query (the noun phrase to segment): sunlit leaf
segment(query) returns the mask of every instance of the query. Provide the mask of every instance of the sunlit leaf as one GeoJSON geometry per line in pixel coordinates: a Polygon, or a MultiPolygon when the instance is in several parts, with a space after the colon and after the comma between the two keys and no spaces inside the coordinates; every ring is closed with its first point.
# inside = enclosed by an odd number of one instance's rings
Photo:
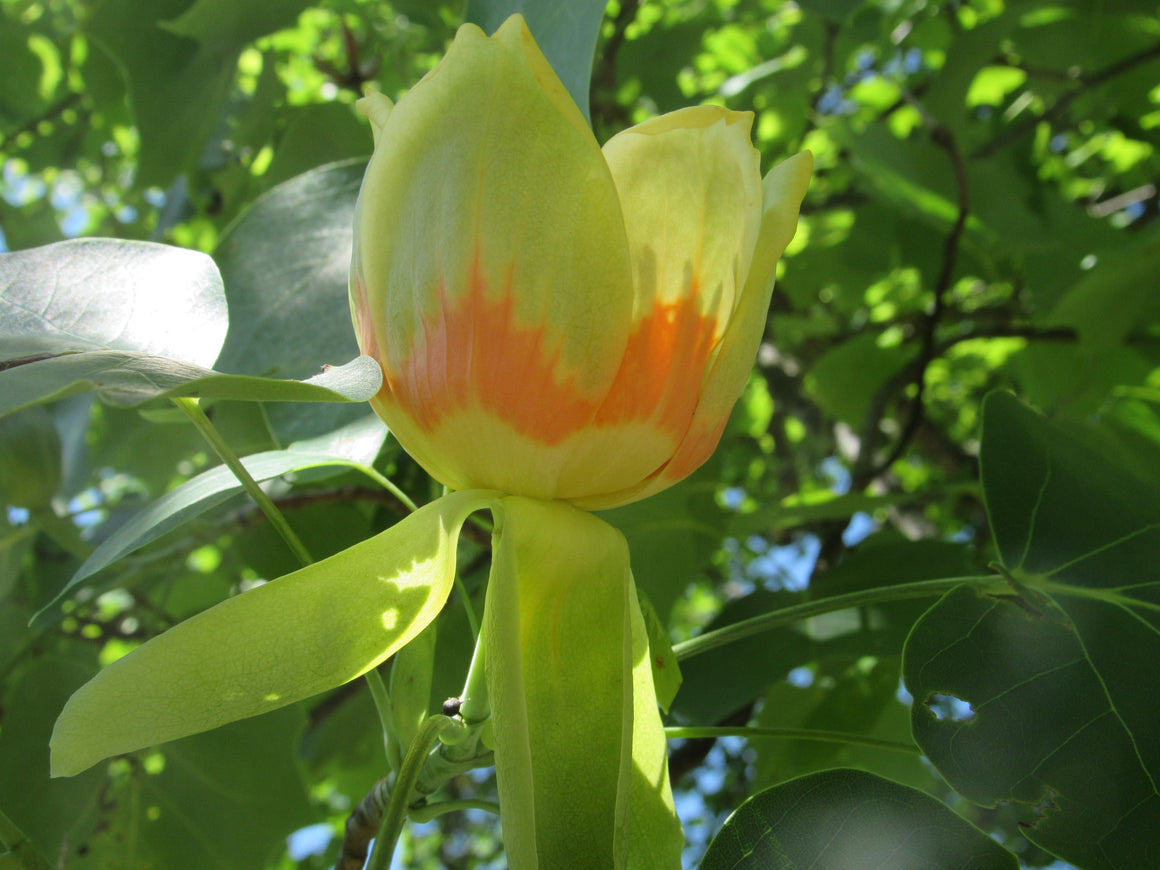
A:
{"type": "Polygon", "coordinates": [[[457,533],[468,515],[495,500],[490,492],[468,491],[452,494],[417,511],[388,530],[323,561],[239,595],[185,621],[109,665],[71,697],[57,721],[51,742],[53,775],[71,776],[112,755],[133,751],[278,708],[345,683],[379,664],[421,631],[439,612],[453,583],[457,533]]]}

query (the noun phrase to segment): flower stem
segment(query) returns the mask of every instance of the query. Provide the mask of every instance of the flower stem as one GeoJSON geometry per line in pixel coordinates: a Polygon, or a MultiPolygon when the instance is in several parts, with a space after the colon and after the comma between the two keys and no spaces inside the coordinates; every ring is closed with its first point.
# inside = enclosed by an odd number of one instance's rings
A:
{"type": "Polygon", "coordinates": [[[411,811],[409,815],[412,821],[419,824],[427,823],[444,814],[451,812],[471,809],[475,809],[498,815],[500,811],[499,805],[493,801],[460,799],[439,802],[427,805],[411,811]]]}
{"type": "Polygon", "coordinates": [[[1009,586],[1003,578],[992,575],[977,575],[920,581],[874,588],[830,597],[776,610],[711,631],[674,645],[673,650],[678,660],[683,660],[733,642],[805,619],[849,608],[916,598],[941,595],[964,583],[977,586],[980,591],[993,591],[1010,590],[1009,586]]]}
{"type": "Polygon", "coordinates": [[[424,721],[407,751],[391,792],[374,844],[367,866],[367,870],[389,870],[394,851],[407,814],[409,797],[433,745],[443,730],[451,724],[452,720],[443,715],[433,715],[424,721]]]}
{"type": "Polygon", "coordinates": [[[238,456],[228,445],[200,407],[196,399],[182,397],[171,399],[186,415],[222,461],[230,469],[249,495],[263,512],[298,560],[305,566],[312,564],[314,560],[282,514],[245,468],[238,456]]]}
{"type": "Polygon", "coordinates": [[[852,733],[824,730],[737,726],[673,726],[664,728],[667,739],[690,739],[732,737],[755,738],[771,738],[854,744],[916,754],[922,752],[915,744],[852,733]]]}

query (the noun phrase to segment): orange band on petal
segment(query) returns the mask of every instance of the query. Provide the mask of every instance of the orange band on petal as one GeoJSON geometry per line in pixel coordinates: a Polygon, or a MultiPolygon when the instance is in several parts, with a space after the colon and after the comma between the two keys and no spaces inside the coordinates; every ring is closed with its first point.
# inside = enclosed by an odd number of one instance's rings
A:
{"type": "Polygon", "coordinates": [[[698,301],[698,282],[694,277],[689,294],[672,302],[656,303],[630,336],[624,357],[608,395],[595,418],[596,425],[607,425],[633,421],[652,421],[659,428],[679,439],[684,435],[699,399],[700,387],[709,358],[718,341],[716,318],[703,314],[698,301]]]}
{"type": "Polygon", "coordinates": [[[477,254],[466,294],[452,298],[443,287],[439,289],[440,310],[432,322],[424,322],[421,336],[397,371],[386,371],[385,391],[424,430],[434,431],[445,416],[470,407],[481,407],[513,426],[518,432],[553,446],[590,424],[600,400],[581,395],[574,376],[559,376],[559,354],[543,326],[524,326],[517,323],[511,278],[502,296],[490,298],[487,281],[481,271],[477,254]]]}

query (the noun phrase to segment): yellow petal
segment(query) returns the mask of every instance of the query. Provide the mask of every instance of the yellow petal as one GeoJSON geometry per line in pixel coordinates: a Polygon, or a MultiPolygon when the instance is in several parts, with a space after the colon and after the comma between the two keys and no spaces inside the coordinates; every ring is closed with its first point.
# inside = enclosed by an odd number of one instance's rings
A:
{"type": "Polygon", "coordinates": [[[628,236],[634,283],[633,327],[618,373],[593,422],[598,433],[575,458],[561,479],[570,482],[601,468],[606,484],[575,501],[586,507],[609,506],[606,496],[649,478],[661,469],[684,438],[697,406],[703,380],[748,274],[761,216],[759,156],[748,140],[753,115],[707,106],[673,112],[616,135],[603,148],[617,187],[628,236]],[[641,438],[642,427],[654,431],[650,439],[641,438]]]}
{"type": "MultiPolygon", "coordinates": [[[[628,338],[632,300],[627,244],[613,182],[592,134],[517,15],[489,39],[473,26],[463,26],[445,60],[391,109],[379,135],[360,198],[351,292],[362,349],[382,362],[386,382],[375,406],[406,449],[443,483],[462,488],[487,478],[497,488],[524,493],[519,481],[489,476],[488,466],[504,456],[457,453],[468,446],[447,428],[462,429],[456,418],[482,414],[496,418],[533,441],[556,445],[587,425],[614,376],[628,338]]],[[[512,445],[496,440],[496,449],[509,454],[512,445]]]]}
{"type": "Polygon", "coordinates": [[[759,155],[749,141],[752,113],[737,113],[712,105],[679,110],[629,129],[609,139],[603,150],[617,187],[629,240],[636,296],[633,320],[640,321],[660,303],[679,304],[692,298],[696,309],[723,329],[748,272],[762,214],[762,199],[759,155]]]}
{"type": "Polygon", "coordinates": [[[686,477],[707,460],[715,448],[734,405],[741,393],[753,364],[765,328],[777,261],[795,234],[800,206],[810,181],[813,161],[810,152],[802,152],[783,161],[769,172],[763,182],[764,204],[760,231],[749,274],[738,304],[720,344],[716,358],[706,375],[695,415],[684,441],[663,472],[640,488],[632,499],[644,498],[686,477]]]}

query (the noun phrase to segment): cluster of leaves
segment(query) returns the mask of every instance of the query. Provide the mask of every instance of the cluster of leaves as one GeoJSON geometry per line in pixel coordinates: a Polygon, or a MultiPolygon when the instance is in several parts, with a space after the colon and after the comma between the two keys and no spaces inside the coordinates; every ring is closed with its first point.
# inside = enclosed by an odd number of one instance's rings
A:
{"type": "MultiPolygon", "coordinates": [[[[818,171],[782,272],[757,369],[715,459],[692,479],[657,497],[604,515],[629,537],[635,576],[675,644],[684,679],[671,708],[673,776],[687,824],[689,862],[718,867],[1044,866],[1058,857],[1081,869],[1153,867],[1160,852],[1160,714],[1154,692],[1160,650],[1160,321],[1157,127],[1160,123],[1160,18],[1153,2],[784,0],[627,0],[570,4],[218,0],[0,1],[0,231],[9,250],[0,292],[0,602],[0,838],[14,867],[319,867],[333,865],[343,820],[385,772],[380,725],[364,683],[57,781],[48,779],[48,736],[65,699],[104,663],[218,600],[299,566],[169,397],[200,396],[217,429],[268,491],[312,557],[331,555],[392,524],[439,493],[359,403],[375,380],[357,367],[306,380],[357,355],[344,302],[352,210],[371,137],[351,106],[365,81],[397,96],[435,63],[464,15],[489,26],[521,8],[602,138],[649,115],[708,100],[755,112],[754,136],[768,163],[808,146],[818,171]],[[316,855],[286,835],[315,822],[336,834],[316,855]],[[26,250],[81,234],[131,240],[26,250]],[[148,240],[213,254],[159,252],[148,240]],[[152,329],[159,312],[178,328],[152,329]]],[[[479,866],[501,861],[495,825],[475,814],[445,814],[408,840],[413,866],[479,866]]],[[[439,619],[429,709],[460,688],[472,647],[465,610],[454,605],[439,619]]],[[[489,557],[485,533],[462,545],[460,579],[478,605],[489,557]]],[[[494,781],[462,774],[444,788],[448,799],[493,795],[494,781]]]]}

